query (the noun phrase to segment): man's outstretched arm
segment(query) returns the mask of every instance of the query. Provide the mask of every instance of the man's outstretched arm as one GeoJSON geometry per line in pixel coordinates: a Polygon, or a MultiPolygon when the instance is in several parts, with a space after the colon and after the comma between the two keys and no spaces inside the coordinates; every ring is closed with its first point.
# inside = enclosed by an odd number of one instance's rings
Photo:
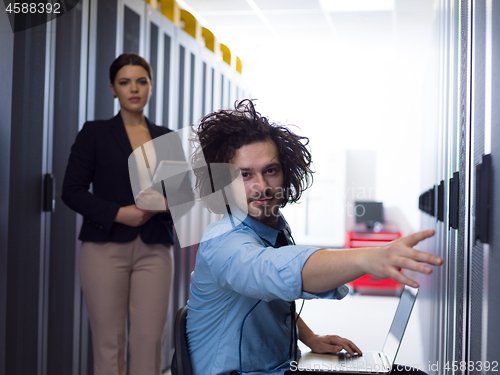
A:
{"type": "Polygon", "coordinates": [[[413,248],[417,243],[434,235],[434,230],[426,230],[401,238],[390,243],[379,247],[348,250],[334,250],[322,249],[317,251],[310,256],[302,268],[302,289],[310,293],[322,293],[336,288],[346,283],[356,279],[366,274],[382,279],[390,278],[402,284],[418,288],[418,283],[399,272],[401,268],[427,274],[431,273],[432,269],[429,265],[439,266],[443,263],[442,258],[429,253],[419,251],[413,248]]]}

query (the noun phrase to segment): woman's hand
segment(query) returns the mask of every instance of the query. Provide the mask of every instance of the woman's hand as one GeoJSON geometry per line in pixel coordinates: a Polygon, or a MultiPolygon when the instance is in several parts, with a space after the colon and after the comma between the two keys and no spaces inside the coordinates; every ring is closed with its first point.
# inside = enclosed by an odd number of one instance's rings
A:
{"type": "Polygon", "coordinates": [[[164,196],[155,190],[151,189],[147,189],[140,192],[136,198],[136,203],[137,207],[143,210],[153,211],[154,213],[165,212],[169,211],[168,203],[164,196]]]}
{"type": "Polygon", "coordinates": [[[325,353],[335,353],[339,352],[344,349],[352,356],[354,356],[356,352],[358,355],[362,355],[361,351],[353,342],[349,340],[336,335],[325,335],[321,336],[315,335],[308,339],[306,344],[310,347],[312,351],[320,354],[325,353]]]}
{"type": "Polygon", "coordinates": [[[155,212],[140,209],[135,205],[125,206],[120,208],[115,218],[115,222],[117,222],[129,226],[133,227],[137,227],[142,225],[146,223],[151,217],[155,215],[155,212]]]}

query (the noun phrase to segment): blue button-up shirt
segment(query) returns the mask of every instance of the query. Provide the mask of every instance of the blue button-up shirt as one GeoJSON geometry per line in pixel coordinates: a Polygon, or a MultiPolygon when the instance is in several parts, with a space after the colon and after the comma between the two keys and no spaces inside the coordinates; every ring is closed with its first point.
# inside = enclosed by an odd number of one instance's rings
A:
{"type": "MultiPolygon", "coordinates": [[[[278,231],[247,216],[242,222],[236,222],[228,215],[221,220],[212,224],[207,228],[197,253],[195,269],[192,276],[187,318],[187,334],[192,366],[195,374],[227,374],[234,370],[239,371],[239,353],[240,331],[243,319],[257,302],[262,300],[247,317],[243,327],[241,350],[243,372],[249,374],[282,374],[289,369],[291,329],[290,301],[297,299],[328,298],[344,298],[349,288],[343,286],[328,292],[317,294],[306,293],[302,289],[301,271],[308,257],[320,248],[305,246],[285,246],[276,248],[278,231]]],[[[288,223],[280,216],[278,229],[289,233],[288,223]]]]}

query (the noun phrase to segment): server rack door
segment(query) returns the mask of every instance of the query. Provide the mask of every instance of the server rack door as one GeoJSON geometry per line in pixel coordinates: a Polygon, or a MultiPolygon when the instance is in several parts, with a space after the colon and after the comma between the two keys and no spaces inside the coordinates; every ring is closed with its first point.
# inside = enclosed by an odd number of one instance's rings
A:
{"type": "Polygon", "coordinates": [[[235,72],[233,67],[222,61],[219,61],[219,68],[221,76],[221,108],[234,108],[234,98],[233,80],[233,76],[235,72]]]}
{"type": "MultiPolygon", "coordinates": [[[[438,104],[434,111],[433,102],[428,104],[435,120],[435,129],[428,128],[425,134],[426,144],[435,149],[425,156],[426,167],[424,172],[427,183],[424,190],[431,186],[438,185],[440,181],[445,181],[447,185],[456,165],[452,165],[453,158],[457,159],[457,148],[453,143],[454,132],[457,128],[457,119],[459,92],[457,85],[459,78],[458,62],[459,26],[460,9],[458,4],[446,0],[437,2],[436,15],[435,41],[437,54],[435,58],[436,69],[434,82],[438,82],[436,89],[437,96],[433,100],[438,104]]],[[[453,272],[456,254],[454,240],[456,234],[448,232],[449,190],[442,189],[444,217],[442,221],[437,221],[435,217],[423,214],[422,222],[423,228],[436,227],[435,245],[427,249],[443,257],[444,263],[442,267],[437,268],[429,280],[422,280],[422,295],[421,304],[425,319],[423,331],[428,347],[428,358],[429,364],[443,363],[448,356],[450,348],[453,344],[449,340],[450,331],[451,315],[454,311],[454,292],[449,293],[449,288],[454,282],[457,275],[453,272]]],[[[429,368],[430,373],[439,373],[440,369],[433,372],[435,368],[429,368]]]]}
{"type": "Polygon", "coordinates": [[[226,100],[227,96],[227,79],[223,68],[221,65],[220,70],[220,108],[223,109],[228,109],[226,100]]]}
{"type": "Polygon", "coordinates": [[[174,130],[177,126],[175,121],[177,104],[176,103],[178,99],[176,93],[177,88],[175,78],[178,67],[177,56],[177,48],[173,48],[176,42],[177,27],[169,20],[165,17],[163,17],[161,25],[161,36],[162,42],[161,63],[159,64],[162,77],[162,97],[159,105],[162,111],[162,125],[174,130]]]}
{"type": "Polygon", "coordinates": [[[210,105],[212,112],[223,108],[222,100],[223,82],[221,71],[220,69],[221,65],[220,61],[217,61],[214,65],[212,70],[210,74],[211,76],[212,88],[213,92],[212,93],[212,97],[210,105]]]}
{"type": "MultiPolygon", "coordinates": [[[[202,47],[200,50],[201,68],[200,77],[201,75],[201,82],[200,86],[201,90],[200,111],[200,117],[208,114],[214,112],[215,80],[215,68],[217,64],[217,56],[210,50],[202,47]]],[[[215,214],[211,213],[208,210],[202,209],[199,214],[200,219],[196,225],[200,227],[196,229],[201,231],[201,228],[206,228],[208,224],[214,221],[216,216],[215,214]]]]}
{"type": "MultiPolygon", "coordinates": [[[[199,61],[199,47],[196,41],[189,35],[182,30],[178,30],[176,37],[176,47],[174,47],[179,53],[177,66],[178,70],[177,95],[177,117],[178,130],[187,127],[194,123],[195,119],[195,115],[200,115],[195,107],[199,90],[201,77],[197,68],[199,61]]],[[[190,246],[181,249],[178,243],[176,243],[174,254],[175,261],[174,298],[174,307],[179,308],[185,304],[189,296],[190,274],[194,267],[194,263],[196,251],[196,246],[190,246]]],[[[183,242],[187,242],[191,243],[188,238],[190,234],[187,228],[191,228],[194,223],[191,223],[189,218],[185,216],[181,220],[176,230],[177,235],[183,237],[183,242]]],[[[186,147],[188,143],[187,136],[189,132],[183,132],[186,136],[181,140],[186,147]]]]}
{"type": "Polygon", "coordinates": [[[216,86],[215,75],[215,67],[212,67],[209,72],[210,86],[211,93],[210,108],[210,112],[213,112],[215,109],[216,86]]]}
{"type": "Polygon", "coordinates": [[[117,47],[116,54],[117,56],[122,53],[135,53],[147,59],[146,52],[146,45],[145,41],[146,33],[146,28],[145,17],[147,4],[143,1],[125,0],[118,0],[117,29],[117,47]]]}
{"type": "Polygon", "coordinates": [[[50,214],[51,204],[50,189],[44,187],[43,179],[45,175],[51,173],[50,166],[51,135],[50,110],[52,84],[50,80],[51,36],[54,24],[50,22],[14,34],[13,56],[12,86],[9,94],[12,98],[11,117],[8,123],[10,130],[10,139],[6,140],[10,145],[9,185],[5,193],[8,197],[7,261],[6,266],[7,281],[5,298],[7,307],[5,318],[6,327],[5,336],[5,373],[14,375],[19,374],[46,374],[48,269],[48,263],[50,232],[50,214]],[[48,204],[45,208],[43,204],[45,192],[48,204]]]}
{"type": "Polygon", "coordinates": [[[145,57],[151,66],[153,71],[153,91],[148,106],[145,113],[152,122],[158,124],[162,124],[162,111],[163,81],[164,65],[161,63],[163,62],[164,38],[162,38],[161,27],[164,16],[157,10],[146,4],[146,30],[145,57]]]}
{"type": "MultiPolygon", "coordinates": [[[[231,68],[229,80],[229,97],[228,102],[229,106],[234,107],[235,102],[237,102],[240,98],[240,94],[241,76],[235,69],[235,65],[232,65],[231,68]]],[[[234,61],[233,64],[235,64],[234,61]]]]}
{"type": "Polygon", "coordinates": [[[231,103],[231,85],[230,80],[232,75],[231,66],[223,61],[219,61],[220,83],[220,108],[226,109],[230,108],[234,108],[233,103],[231,103]]]}
{"type": "Polygon", "coordinates": [[[177,30],[176,47],[178,55],[177,64],[177,93],[177,121],[175,129],[181,129],[187,125],[187,114],[188,110],[186,106],[189,101],[189,94],[186,85],[189,85],[189,54],[186,50],[185,39],[190,38],[183,31],[177,30]]]}
{"type": "MultiPolygon", "coordinates": [[[[145,46],[147,59],[153,70],[153,93],[150,100],[148,112],[148,118],[153,122],[167,127],[173,122],[169,118],[171,112],[170,109],[171,90],[170,83],[172,61],[172,53],[171,49],[175,26],[157,10],[146,4],[146,41],[145,46]]],[[[165,339],[162,350],[162,372],[170,367],[173,352],[174,344],[173,338],[175,314],[177,310],[173,308],[173,297],[171,292],[171,295],[168,316],[165,328],[165,339]]]]}
{"type": "Polygon", "coordinates": [[[486,324],[483,328],[484,335],[483,339],[485,348],[482,359],[482,363],[497,361],[491,365],[491,370],[495,366],[499,370],[500,354],[500,324],[496,313],[500,308],[500,300],[498,291],[500,287],[500,232],[497,228],[500,228],[500,108],[498,104],[500,100],[500,2],[489,0],[486,3],[486,27],[487,31],[486,40],[487,57],[486,62],[486,77],[488,84],[486,93],[485,124],[485,153],[491,153],[492,167],[492,179],[490,187],[490,195],[491,203],[489,220],[490,241],[485,252],[485,268],[487,284],[484,289],[484,303],[488,308],[487,313],[484,317],[486,324]]]}
{"type": "Polygon", "coordinates": [[[52,172],[55,177],[56,207],[51,222],[48,333],[48,347],[47,372],[52,375],[78,373],[80,361],[81,296],[79,279],[76,265],[79,258],[79,244],[77,240],[79,221],[76,213],[67,207],[61,200],[62,184],[71,146],[75,139],[80,125],[85,117],[86,89],[87,44],[85,37],[88,32],[88,19],[89,1],[82,1],[80,5],[61,17],[57,18],[57,31],[55,35],[55,58],[52,62],[55,82],[54,89],[53,115],[52,172]]]}
{"type": "MultiPolygon", "coordinates": [[[[477,209],[475,205],[477,193],[476,188],[476,165],[481,163],[481,159],[484,154],[485,142],[484,136],[485,132],[485,58],[486,24],[486,13],[485,0],[472,3],[472,17],[473,21],[472,42],[472,72],[471,129],[472,133],[471,156],[472,160],[471,177],[471,223],[475,223],[477,209]]],[[[469,283],[468,330],[467,349],[468,361],[482,361],[483,341],[483,291],[485,284],[484,276],[487,275],[484,262],[484,244],[475,239],[476,233],[472,228],[469,240],[469,283]]],[[[479,374],[483,371],[476,369],[474,365],[469,374],[479,374]]]]}
{"type": "Polygon", "coordinates": [[[178,67],[179,78],[177,83],[178,93],[178,129],[184,128],[193,124],[198,120],[201,115],[200,107],[201,97],[201,89],[202,85],[201,80],[202,65],[200,55],[200,46],[197,41],[184,31],[178,28],[176,36],[176,41],[178,45],[177,51],[179,52],[178,67]]]}
{"type": "MultiPolygon", "coordinates": [[[[459,3],[459,11],[457,39],[457,68],[456,101],[454,113],[456,129],[453,133],[451,155],[452,173],[459,171],[458,229],[455,234],[450,228],[451,238],[456,239],[455,246],[450,249],[450,275],[448,285],[448,317],[446,342],[448,342],[445,361],[451,361],[466,362],[466,334],[468,295],[468,271],[469,205],[470,199],[469,192],[470,170],[470,100],[471,68],[470,64],[471,52],[471,9],[469,0],[465,0],[459,3]]],[[[456,370],[460,375],[467,371],[463,367],[456,370]]]]}
{"type": "MultiPolygon", "coordinates": [[[[7,290],[8,233],[9,225],[8,219],[9,213],[10,158],[11,152],[11,131],[12,99],[11,95],[5,95],[3,100],[0,103],[0,113],[2,113],[0,120],[0,177],[0,188],[3,193],[0,197],[0,371],[5,372],[6,332],[7,290]]],[[[0,13],[0,53],[3,57],[0,61],[0,67],[3,73],[3,77],[0,81],[0,92],[8,93],[12,92],[13,76],[14,35],[6,12],[0,13]]]]}
{"type": "Polygon", "coordinates": [[[117,1],[98,0],[97,2],[92,1],[90,11],[89,50],[89,82],[88,95],[89,99],[88,116],[88,120],[101,119],[109,119],[115,115],[115,104],[109,86],[109,67],[116,56],[118,46],[117,41],[117,21],[118,5],[117,1]]]}
{"type": "MultiPolygon", "coordinates": [[[[442,32],[440,43],[440,52],[442,56],[440,63],[443,95],[444,95],[441,111],[441,130],[438,149],[439,171],[437,180],[442,179],[446,181],[446,186],[453,172],[452,161],[454,156],[452,139],[456,126],[456,107],[457,93],[456,84],[458,75],[456,53],[458,43],[456,34],[459,12],[458,7],[447,0],[443,5],[442,32]]],[[[434,348],[431,353],[431,363],[443,363],[447,355],[447,348],[449,343],[447,339],[448,318],[450,302],[449,298],[448,287],[450,265],[453,261],[452,255],[454,246],[453,237],[449,231],[449,226],[441,226],[438,241],[438,255],[443,257],[444,263],[437,273],[437,286],[433,295],[433,302],[435,306],[435,331],[430,336],[434,348]]],[[[449,212],[449,199],[445,200],[448,208],[445,212],[449,212]]]]}
{"type": "Polygon", "coordinates": [[[206,48],[200,48],[201,69],[200,73],[201,77],[201,90],[200,113],[200,117],[212,112],[213,112],[214,80],[216,60],[217,58],[213,52],[206,48]]]}
{"type": "MultiPolygon", "coordinates": [[[[123,53],[135,53],[148,60],[148,56],[146,54],[146,45],[145,41],[146,35],[146,21],[145,23],[146,8],[147,4],[143,1],[125,0],[118,0],[117,12],[116,53],[116,57],[123,53]]],[[[119,112],[119,104],[117,100],[114,101],[114,113],[119,112]]],[[[146,108],[144,113],[148,114],[148,108],[146,108]]]]}
{"type": "Polygon", "coordinates": [[[228,77],[227,83],[228,85],[228,93],[227,97],[228,97],[227,107],[230,108],[234,107],[234,103],[233,96],[234,96],[233,83],[232,79],[228,77]]]}

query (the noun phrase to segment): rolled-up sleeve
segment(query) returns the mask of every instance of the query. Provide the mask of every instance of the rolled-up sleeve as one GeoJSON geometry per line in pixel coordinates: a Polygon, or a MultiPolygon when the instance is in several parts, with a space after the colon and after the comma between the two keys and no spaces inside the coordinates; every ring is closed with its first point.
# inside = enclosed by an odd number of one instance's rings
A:
{"type": "Polygon", "coordinates": [[[230,236],[220,236],[204,243],[209,252],[200,247],[199,254],[205,258],[214,280],[221,288],[233,291],[242,295],[267,301],[278,299],[289,301],[297,299],[328,298],[332,299],[345,297],[348,288],[344,286],[318,295],[302,291],[302,280],[301,273],[306,260],[320,248],[307,246],[285,246],[278,248],[266,246],[246,229],[242,228],[232,232],[230,236]]]}

